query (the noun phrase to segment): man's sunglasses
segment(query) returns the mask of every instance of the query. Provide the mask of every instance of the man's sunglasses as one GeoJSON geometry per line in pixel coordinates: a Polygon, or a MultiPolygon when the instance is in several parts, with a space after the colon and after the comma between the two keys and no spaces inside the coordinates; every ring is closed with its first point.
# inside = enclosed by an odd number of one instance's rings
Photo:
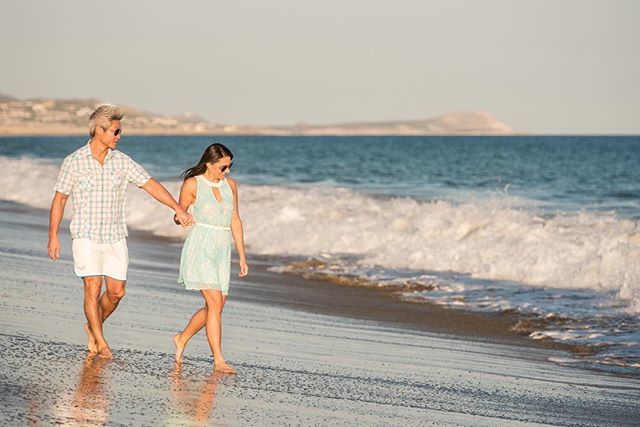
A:
{"type": "Polygon", "coordinates": [[[227,165],[225,165],[220,168],[220,172],[224,172],[228,169],[230,170],[233,165],[233,162],[232,162],[227,165]]]}
{"type": "Polygon", "coordinates": [[[105,129],[110,131],[115,135],[113,136],[117,136],[121,134],[121,128],[116,129],[115,131],[109,128],[110,129],[105,129]]]}

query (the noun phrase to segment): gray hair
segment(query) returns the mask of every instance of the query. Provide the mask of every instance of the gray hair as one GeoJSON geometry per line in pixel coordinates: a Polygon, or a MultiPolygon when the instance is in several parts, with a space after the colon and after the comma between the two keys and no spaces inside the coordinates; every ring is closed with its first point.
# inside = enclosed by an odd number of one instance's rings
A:
{"type": "Polygon", "coordinates": [[[89,119],[89,132],[92,139],[95,135],[97,127],[101,127],[106,130],[110,127],[111,121],[116,120],[121,120],[123,116],[121,109],[116,105],[108,104],[104,104],[97,108],[91,115],[89,119]]]}

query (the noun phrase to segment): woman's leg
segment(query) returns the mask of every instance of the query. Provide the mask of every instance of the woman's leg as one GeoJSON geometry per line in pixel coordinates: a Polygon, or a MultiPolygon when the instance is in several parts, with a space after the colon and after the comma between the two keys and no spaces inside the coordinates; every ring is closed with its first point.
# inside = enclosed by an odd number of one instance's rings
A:
{"type": "Polygon", "coordinates": [[[209,344],[214,357],[215,370],[226,373],[235,373],[234,369],[226,363],[222,354],[221,343],[222,332],[221,317],[223,308],[226,301],[226,297],[221,291],[213,290],[203,290],[201,292],[206,302],[206,323],[205,327],[209,344]]]}
{"type": "Polygon", "coordinates": [[[182,355],[185,347],[189,340],[199,331],[204,327],[206,323],[207,312],[206,306],[196,311],[183,331],[173,336],[173,341],[176,347],[176,356],[175,358],[178,363],[182,362],[182,355]]]}

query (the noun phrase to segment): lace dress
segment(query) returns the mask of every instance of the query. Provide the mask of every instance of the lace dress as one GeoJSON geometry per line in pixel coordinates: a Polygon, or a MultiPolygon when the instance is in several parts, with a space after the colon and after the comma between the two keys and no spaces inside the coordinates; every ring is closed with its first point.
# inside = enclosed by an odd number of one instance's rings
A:
{"type": "Polygon", "coordinates": [[[189,232],[182,249],[178,282],[190,290],[202,290],[207,289],[220,290],[224,295],[228,294],[230,276],[231,238],[230,225],[233,212],[233,194],[226,179],[216,182],[210,181],[200,175],[195,177],[197,182],[196,200],[192,206],[192,214],[196,223],[189,232]],[[212,187],[217,187],[222,198],[221,202],[216,201],[212,187]]]}

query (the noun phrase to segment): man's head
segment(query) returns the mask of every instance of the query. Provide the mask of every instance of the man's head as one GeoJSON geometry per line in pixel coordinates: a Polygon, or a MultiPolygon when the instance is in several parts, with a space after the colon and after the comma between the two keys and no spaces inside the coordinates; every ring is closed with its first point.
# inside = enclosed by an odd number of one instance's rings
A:
{"type": "Polygon", "coordinates": [[[105,104],[97,108],[91,115],[89,121],[89,131],[91,138],[97,138],[111,149],[114,149],[120,137],[121,128],[120,127],[120,121],[123,117],[123,113],[117,105],[105,104]]]}

